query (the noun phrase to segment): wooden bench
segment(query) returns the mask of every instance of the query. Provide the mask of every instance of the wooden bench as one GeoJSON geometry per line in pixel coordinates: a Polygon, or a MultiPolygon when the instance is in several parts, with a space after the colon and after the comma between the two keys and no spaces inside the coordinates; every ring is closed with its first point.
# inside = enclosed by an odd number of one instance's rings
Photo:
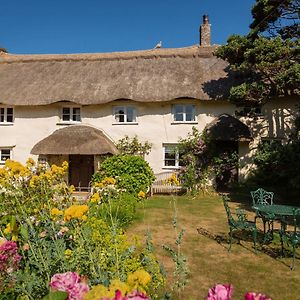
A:
{"type": "Polygon", "coordinates": [[[182,183],[180,181],[177,171],[168,171],[156,174],[155,175],[156,178],[151,187],[151,195],[156,194],[166,194],[177,193],[183,191],[182,183]]]}

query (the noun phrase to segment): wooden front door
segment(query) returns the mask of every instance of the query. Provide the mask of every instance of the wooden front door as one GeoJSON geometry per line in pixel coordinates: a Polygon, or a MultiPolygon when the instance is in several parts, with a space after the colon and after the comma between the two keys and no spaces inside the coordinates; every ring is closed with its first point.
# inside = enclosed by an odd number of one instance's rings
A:
{"type": "Polygon", "coordinates": [[[74,186],[77,190],[88,190],[89,184],[91,180],[91,178],[94,172],[94,156],[92,155],[69,155],[69,184],[74,186]]]}

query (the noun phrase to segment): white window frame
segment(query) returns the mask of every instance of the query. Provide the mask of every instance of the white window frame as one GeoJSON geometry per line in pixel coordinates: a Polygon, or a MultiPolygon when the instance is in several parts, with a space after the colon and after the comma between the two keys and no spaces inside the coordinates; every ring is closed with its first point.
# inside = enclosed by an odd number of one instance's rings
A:
{"type": "Polygon", "coordinates": [[[10,106],[0,106],[0,125],[12,125],[14,122],[14,107],[10,106]],[[12,116],[12,121],[8,121],[8,116],[10,116],[11,114],[8,114],[8,109],[12,109],[12,116]],[[2,115],[3,117],[3,121],[1,121],[2,115]],[[3,115],[1,111],[3,110],[3,115]]]}
{"type": "Polygon", "coordinates": [[[61,107],[61,123],[66,124],[81,123],[82,120],[81,116],[82,110],[81,112],[81,108],[82,107],[78,106],[65,105],[61,107]],[[68,109],[69,111],[68,116],[69,114],[69,116],[68,120],[64,120],[64,109],[68,109]],[[79,120],[73,120],[73,118],[74,116],[78,115],[78,114],[75,113],[75,109],[79,109],[79,113],[79,120]]]}
{"type": "Polygon", "coordinates": [[[7,147],[1,147],[0,150],[0,165],[4,165],[6,160],[8,159],[12,159],[12,149],[7,147]],[[5,159],[3,159],[4,154],[2,152],[4,151],[9,151],[9,157],[8,157],[5,159]]]}
{"type": "Polygon", "coordinates": [[[177,103],[179,104],[173,104],[172,107],[172,112],[173,122],[174,124],[183,123],[190,123],[195,124],[197,123],[196,112],[196,106],[193,104],[183,104],[177,103]],[[176,107],[180,107],[178,106],[182,106],[182,120],[176,120],[177,113],[176,112],[176,107]],[[186,120],[187,114],[187,107],[191,107],[192,108],[193,120],[186,120]]]}
{"type": "Polygon", "coordinates": [[[137,117],[137,110],[135,106],[127,105],[118,105],[113,107],[113,124],[138,124],[137,117]],[[128,120],[129,115],[128,111],[130,110],[128,109],[132,109],[132,121],[128,120]],[[119,113],[120,109],[124,111],[124,114],[119,113]],[[123,121],[120,120],[120,116],[123,116],[123,121]]]}
{"type": "MultiPolygon", "coordinates": [[[[181,167],[180,162],[180,156],[178,146],[178,144],[163,144],[163,168],[166,169],[178,169],[181,167]],[[166,162],[167,159],[166,156],[167,153],[171,153],[174,151],[175,156],[174,159],[174,165],[167,165],[166,162]]],[[[169,158],[168,160],[173,160],[169,158]]]]}

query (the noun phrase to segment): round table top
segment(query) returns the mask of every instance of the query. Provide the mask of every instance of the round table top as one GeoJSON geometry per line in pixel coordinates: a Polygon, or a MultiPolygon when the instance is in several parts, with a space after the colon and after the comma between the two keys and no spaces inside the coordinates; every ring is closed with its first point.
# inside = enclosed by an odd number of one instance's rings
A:
{"type": "Polygon", "coordinates": [[[278,215],[283,216],[293,216],[296,209],[299,209],[300,211],[300,207],[294,206],[284,205],[280,205],[276,204],[268,205],[257,204],[251,207],[254,209],[262,213],[278,215]]]}

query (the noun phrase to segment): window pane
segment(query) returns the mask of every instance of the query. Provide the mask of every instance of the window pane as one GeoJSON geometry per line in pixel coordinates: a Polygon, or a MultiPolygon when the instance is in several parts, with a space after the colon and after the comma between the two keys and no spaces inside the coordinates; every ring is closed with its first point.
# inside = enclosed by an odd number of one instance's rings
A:
{"type": "Polygon", "coordinates": [[[135,108],[131,107],[127,107],[127,122],[134,122],[136,121],[135,112],[135,108]]]}
{"type": "Polygon", "coordinates": [[[164,158],[164,165],[167,166],[176,166],[176,151],[174,147],[170,147],[166,146],[164,149],[165,149],[164,158]]]}
{"type": "Polygon", "coordinates": [[[13,115],[13,108],[7,108],[7,115],[13,115]]]}
{"type": "Polygon", "coordinates": [[[195,110],[193,105],[186,105],[186,120],[184,121],[195,121],[195,110]]]}
{"type": "Polygon", "coordinates": [[[115,121],[118,122],[125,122],[125,114],[124,107],[115,107],[114,112],[115,110],[115,121]]]}
{"type": "Polygon", "coordinates": [[[63,121],[70,121],[70,108],[65,108],[67,107],[63,108],[63,113],[62,117],[63,121]]]}
{"type": "Polygon", "coordinates": [[[184,119],[183,117],[184,113],[184,109],[183,105],[175,105],[174,110],[174,121],[183,121],[184,119]]]}
{"type": "Polygon", "coordinates": [[[0,149],[1,153],[1,161],[7,161],[5,160],[10,159],[10,149],[2,149],[1,151],[0,149]]]}
{"type": "Polygon", "coordinates": [[[81,120],[80,112],[80,108],[73,108],[73,112],[72,119],[73,121],[77,121],[80,122],[81,120]]]}
{"type": "Polygon", "coordinates": [[[1,108],[0,111],[0,122],[4,122],[4,108],[1,108]]]}

